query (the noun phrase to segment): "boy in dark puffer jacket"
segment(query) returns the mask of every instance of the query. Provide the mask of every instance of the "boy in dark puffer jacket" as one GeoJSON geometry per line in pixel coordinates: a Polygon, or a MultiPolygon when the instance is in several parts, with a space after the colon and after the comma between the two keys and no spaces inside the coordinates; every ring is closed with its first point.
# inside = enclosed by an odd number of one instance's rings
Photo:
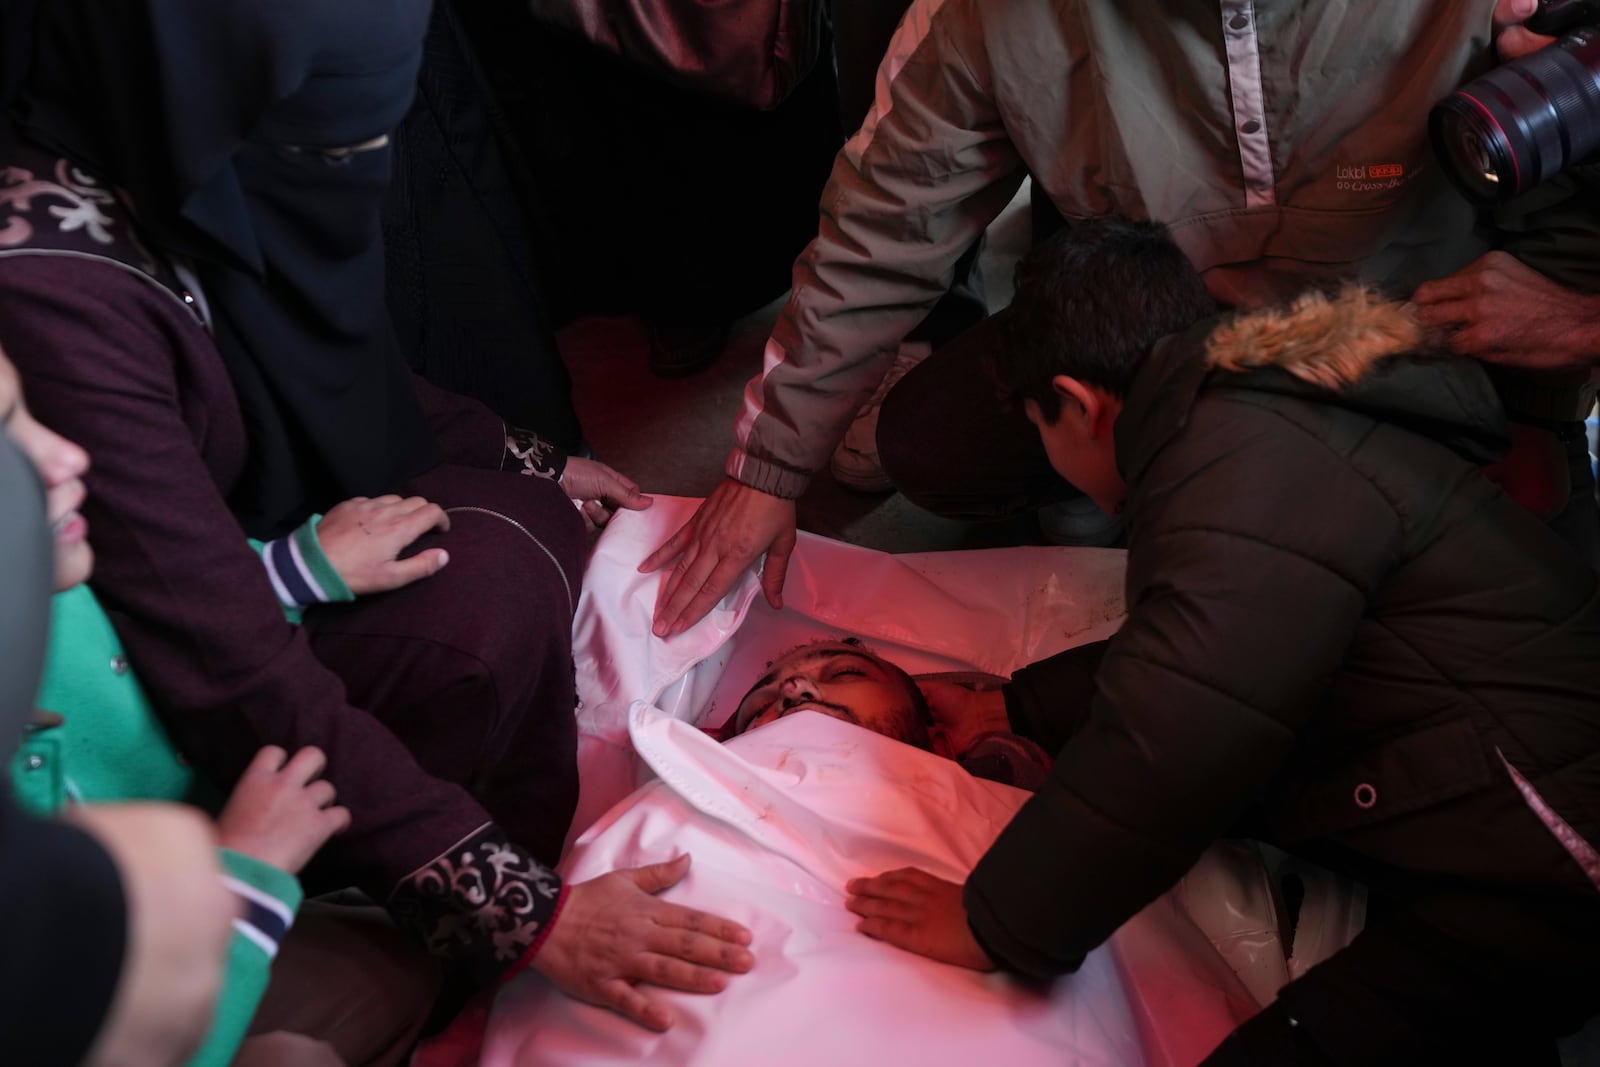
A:
{"type": "Polygon", "coordinates": [[[1020,671],[1000,693],[934,703],[958,732],[1011,728],[1059,752],[1050,780],[1018,814],[961,888],[909,869],[850,883],[862,931],[937,959],[1044,980],[1070,972],[1121,924],[1174,883],[1220,835],[1253,836],[1365,881],[1372,893],[1367,926],[1351,945],[1282,990],[1277,1001],[1224,1042],[1207,1064],[1555,1063],[1554,1041],[1600,1007],[1600,710],[1593,674],[1600,657],[1600,581],[1552,534],[1477,470],[1504,450],[1505,418],[1483,370],[1466,359],[1431,357],[1408,310],[1362,291],[1304,296],[1290,308],[1216,321],[1203,285],[1160,226],[1112,219],[1081,224],[1033,252],[1020,268],[1011,344],[995,361],[1002,387],[1021,401],[1058,472],[1129,523],[1126,625],[1108,643],[1073,650],[1020,671]]]}

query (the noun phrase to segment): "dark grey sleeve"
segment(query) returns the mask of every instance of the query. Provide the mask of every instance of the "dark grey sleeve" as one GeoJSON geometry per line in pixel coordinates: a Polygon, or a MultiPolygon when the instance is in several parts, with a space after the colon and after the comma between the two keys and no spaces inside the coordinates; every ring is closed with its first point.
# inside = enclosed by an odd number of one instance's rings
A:
{"type": "Polygon", "coordinates": [[[1075,647],[1016,671],[1003,690],[1008,718],[1013,732],[1036,742],[1052,754],[1058,751],[1083,724],[1095,692],[1095,677],[1106,649],[1105,641],[1075,647]]]}

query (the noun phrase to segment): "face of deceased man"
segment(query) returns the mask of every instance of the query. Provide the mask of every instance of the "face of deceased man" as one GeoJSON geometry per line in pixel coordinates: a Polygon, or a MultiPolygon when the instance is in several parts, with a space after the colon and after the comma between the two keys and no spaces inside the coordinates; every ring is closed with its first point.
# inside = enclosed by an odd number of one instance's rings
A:
{"type": "Polygon", "coordinates": [[[825,641],[796,648],[775,661],[766,675],[743,697],[732,721],[733,734],[769,724],[791,713],[803,710],[815,711],[922,748],[929,748],[926,705],[916,684],[902,669],[854,644],[841,641],[825,641]]]}

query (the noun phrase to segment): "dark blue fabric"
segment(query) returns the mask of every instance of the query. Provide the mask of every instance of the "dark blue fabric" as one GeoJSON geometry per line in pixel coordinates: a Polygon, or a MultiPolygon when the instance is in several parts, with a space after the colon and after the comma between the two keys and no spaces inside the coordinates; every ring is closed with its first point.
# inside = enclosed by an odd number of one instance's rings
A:
{"type": "Polygon", "coordinates": [[[231,0],[51,0],[39,9],[32,69],[18,107],[27,135],[77,161],[130,196],[146,237],[166,252],[192,259],[212,310],[214,333],[241,400],[251,438],[251,459],[229,502],[250,534],[269,538],[347,496],[386,493],[436,460],[386,313],[379,209],[389,180],[390,149],[328,154],[391,134],[405,114],[414,91],[430,0],[275,0],[271,3],[231,0]]]}
{"type": "Polygon", "coordinates": [[[321,599],[308,583],[294,560],[289,538],[285,537],[269,542],[267,550],[272,568],[295,603],[303,607],[318,603],[321,599]]]}
{"type": "Polygon", "coordinates": [[[389,310],[401,349],[412,369],[442,388],[479,400],[512,426],[529,428],[570,453],[583,449],[583,434],[573,401],[571,377],[557,347],[527,221],[539,209],[528,170],[462,28],[456,3],[437,4],[427,39],[416,99],[395,137],[395,173],[384,208],[389,310]]]}
{"type": "Polygon", "coordinates": [[[240,894],[235,894],[243,907],[243,914],[239,919],[275,946],[280,946],[290,927],[282,915],[256,900],[240,894]]]}

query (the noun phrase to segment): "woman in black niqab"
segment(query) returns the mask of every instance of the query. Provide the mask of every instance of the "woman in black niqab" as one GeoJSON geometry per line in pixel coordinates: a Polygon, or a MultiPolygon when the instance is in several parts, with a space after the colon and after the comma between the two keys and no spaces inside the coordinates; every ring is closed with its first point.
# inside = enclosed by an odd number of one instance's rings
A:
{"type": "MultiPolygon", "coordinates": [[[[384,139],[410,100],[429,8],[426,0],[47,0],[39,7],[34,68],[15,112],[31,145],[18,143],[12,175],[69,172],[60,154],[123,193],[142,240],[194,270],[227,374],[188,313],[167,298],[170,279],[140,276],[115,238],[80,253],[60,233],[89,225],[13,194],[11,219],[39,222],[36,242],[0,249],[0,326],[39,409],[96,456],[88,519],[98,534],[96,584],[125,648],[179,747],[202,777],[228,786],[263,746],[318,747],[351,825],[323,848],[303,878],[319,889],[358,885],[457,970],[487,983],[531,964],[562,988],[591,996],[611,959],[650,960],[647,954],[592,949],[681,913],[629,879],[565,887],[553,869],[578,801],[572,619],[583,568],[584,526],[566,493],[587,477],[621,477],[595,464],[560,485],[538,475],[537,452],[480,405],[429,396],[442,452],[461,463],[431,467],[429,436],[386,328],[378,210],[389,167],[384,139]],[[422,536],[450,549],[447,569],[352,603],[313,604],[293,627],[223,499],[256,535],[289,526],[307,511],[400,484],[452,512],[448,533],[422,536]],[[231,407],[234,394],[244,409],[251,465],[238,492],[233,471],[246,449],[231,407]]],[[[703,935],[659,950],[677,959],[728,958],[703,935]]],[[[107,233],[126,234],[126,211],[106,211],[107,233]]]]}
{"type": "MultiPolygon", "coordinates": [[[[248,465],[228,501],[245,529],[256,537],[274,536],[343,498],[389,492],[437,458],[385,311],[380,209],[391,166],[387,135],[399,124],[413,95],[430,0],[270,0],[41,0],[34,15],[32,63],[15,110],[25,134],[106,179],[127,197],[146,239],[194,270],[209,309],[212,330],[243,409],[250,444],[248,465]]],[[[27,22],[27,0],[5,0],[9,54],[15,27],[27,22]]]]}

